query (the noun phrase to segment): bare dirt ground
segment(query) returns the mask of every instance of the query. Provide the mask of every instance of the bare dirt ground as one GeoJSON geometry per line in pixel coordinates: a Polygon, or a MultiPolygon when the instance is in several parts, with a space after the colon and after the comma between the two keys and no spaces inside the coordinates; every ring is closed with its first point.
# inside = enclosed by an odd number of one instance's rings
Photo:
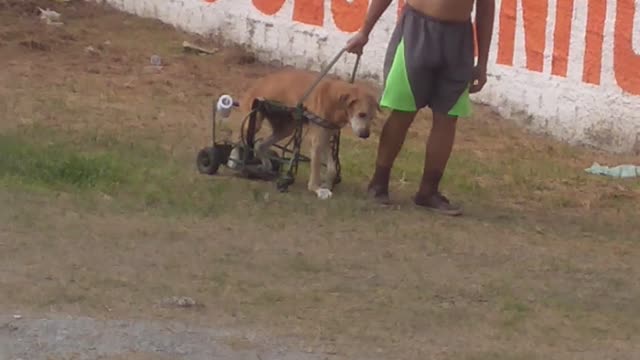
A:
{"type": "Polygon", "coordinates": [[[640,264],[639,183],[589,176],[582,171],[594,161],[612,165],[638,160],[569,147],[519,130],[481,106],[470,120],[461,120],[459,137],[444,184],[445,193],[465,203],[466,216],[454,220],[414,209],[409,200],[421,175],[424,140],[430,124],[427,114],[416,122],[393,177],[393,195],[399,204],[391,209],[372,206],[362,194],[373,164],[376,140],[357,141],[346,130],[342,156],[344,178],[331,201],[320,202],[304,190],[305,168],[289,194],[278,194],[272,184],[251,182],[222,175],[211,179],[195,173],[194,154],[209,141],[209,104],[222,92],[238,95],[251,79],[272,69],[241,50],[173,30],[154,21],[134,18],[85,1],[0,0],[0,311],[4,315],[21,314],[25,319],[0,324],[0,344],[22,358],[195,359],[218,356],[257,356],[256,347],[272,354],[279,345],[318,358],[443,359],[640,359],[640,264]],[[182,53],[183,39],[221,48],[208,57],[182,53]],[[37,6],[59,10],[64,26],[46,25],[38,19],[37,6]],[[199,304],[191,307],[166,306],[162,299],[187,295],[199,304]],[[58,331],[43,331],[41,318],[58,319],[58,331]],[[155,53],[164,60],[161,69],[150,66],[148,58],[155,53]],[[195,334],[161,330],[176,326],[194,327],[195,334]],[[196,342],[191,353],[180,353],[179,343],[196,342]],[[122,341],[105,349],[115,331],[122,341]]]}

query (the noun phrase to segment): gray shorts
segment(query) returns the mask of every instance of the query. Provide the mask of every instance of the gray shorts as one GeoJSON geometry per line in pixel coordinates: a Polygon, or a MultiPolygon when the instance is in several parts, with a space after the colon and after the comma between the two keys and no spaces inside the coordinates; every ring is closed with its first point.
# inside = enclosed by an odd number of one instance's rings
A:
{"type": "Polygon", "coordinates": [[[433,111],[454,116],[470,116],[471,110],[468,89],[471,81],[475,61],[474,50],[474,33],[471,21],[463,22],[445,22],[423,14],[406,4],[390,40],[384,63],[384,88],[380,103],[384,107],[395,110],[412,112],[429,106],[433,111]]]}

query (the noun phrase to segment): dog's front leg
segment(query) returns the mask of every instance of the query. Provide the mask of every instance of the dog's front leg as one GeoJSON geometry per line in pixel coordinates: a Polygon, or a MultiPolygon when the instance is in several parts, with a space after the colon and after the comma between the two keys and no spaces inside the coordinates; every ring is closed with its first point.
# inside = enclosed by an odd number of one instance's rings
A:
{"type": "MultiPolygon", "coordinates": [[[[338,172],[336,159],[334,158],[333,149],[331,145],[331,141],[329,139],[326,151],[326,162],[327,166],[326,173],[326,187],[332,189],[335,184],[336,177],[338,172]]],[[[330,139],[333,134],[329,134],[329,138],[330,139]]]]}
{"type": "Polygon", "coordinates": [[[331,190],[329,188],[321,186],[321,173],[323,156],[328,148],[328,143],[324,138],[323,132],[320,132],[312,137],[310,156],[310,172],[308,185],[308,189],[316,194],[318,198],[325,200],[331,198],[332,194],[331,190]]]}

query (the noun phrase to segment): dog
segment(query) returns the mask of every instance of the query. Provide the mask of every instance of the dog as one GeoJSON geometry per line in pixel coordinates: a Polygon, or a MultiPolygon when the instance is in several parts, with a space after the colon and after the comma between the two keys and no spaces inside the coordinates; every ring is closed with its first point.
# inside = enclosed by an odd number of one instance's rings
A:
{"type": "MultiPolygon", "coordinates": [[[[310,159],[310,172],[307,188],[321,199],[328,199],[332,197],[332,188],[337,175],[337,165],[332,155],[330,143],[332,136],[348,125],[356,136],[363,139],[369,138],[372,121],[381,109],[377,100],[370,89],[358,84],[353,84],[334,76],[327,75],[317,85],[303,104],[307,110],[325,120],[337,129],[330,129],[311,122],[305,125],[311,138],[310,159]],[[327,166],[324,184],[321,180],[322,161],[326,161],[327,166]]],[[[320,74],[311,71],[289,68],[272,73],[256,80],[244,94],[238,106],[245,113],[250,113],[253,99],[264,99],[279,102],[286,106],[295,107],[320,74]]],[[[266,118],[258,112],[255,127],[256,134],[261,128],[265,119],[271,127],[272,133],[255,148],[257,156],[265,156],[270,147],[293,134],[297,125],[292,116],[277,118],[266,118]]]]}

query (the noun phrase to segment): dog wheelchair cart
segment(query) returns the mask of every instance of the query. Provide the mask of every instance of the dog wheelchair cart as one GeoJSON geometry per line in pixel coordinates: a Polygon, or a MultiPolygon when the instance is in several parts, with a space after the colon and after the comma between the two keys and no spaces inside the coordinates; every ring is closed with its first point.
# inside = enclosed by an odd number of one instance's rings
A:
{"type": "MultiPolygon", "coordinates": [[[[276,182],[277,189],[281,192],[286,192],[289,186],[295,183],[299,162],[309,162],[310,158],[301,154],[301,148],[303,137],[303,126],[309,122],[325,128],[339,130],[336,126],[307,110],[303,103],[323,78],[335,64],[346,49],[342,49],[322,72],[294,107],[287,106],[278,102],[265,99],[253,99],[250,113],[245,117],[241,125],[240,142],[235,142],[229,139],[219,140],[217,132],[217,115],[221,115],[222,120],[228,117],[232,109],[238,106],[229,95],[222,95],[213,106],[212,113],[212,145],[202,149],[198,152],[196,161],[198,170],[201,174],[213,175],[218,172],[220,165],[228,167],[237,175],[251,179],[258,179],[276,182]],[[256,152],[256,120],[259,113],[265,118],[290,117],[294,120],[295,130],[284,145],[275,144],[268,150],[268,154],[260,159],[256,152]],[[242,130],[248,120],[246,133],[242,130]]],[[[341,171],[339,159],[340,131],[331,138],[332,155],[337,167],[337,175],[333,185],[338,184],[341,180],[341,171]]],[[[356,60],[350,81],[354,82],[360,59],[359,55],[356,60]]]]}

